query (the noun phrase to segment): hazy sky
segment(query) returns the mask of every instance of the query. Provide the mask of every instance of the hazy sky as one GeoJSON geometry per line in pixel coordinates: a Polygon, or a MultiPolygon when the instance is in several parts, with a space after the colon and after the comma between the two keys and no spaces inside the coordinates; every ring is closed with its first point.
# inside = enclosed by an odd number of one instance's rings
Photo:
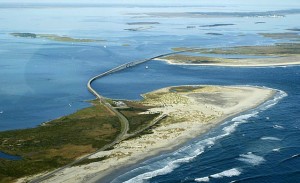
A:
{"type": "Polygon", "coordinates": [[[254,4],[261,5],[266,5],[270,4],[274,6],[275,5],[293,5],[297,6],[294,8],[300,8],[300,0],[108,0],[110,1],[104,0],[0,0],[0,3],[9,3],[13,2],[20,3],[87,3],[108,4],[112,3],[117,4],[169,4],[178,5],[182,4],[187,5],[195,4],[200,5],[218,5],[235,4],[256,5],[254,4]]]}

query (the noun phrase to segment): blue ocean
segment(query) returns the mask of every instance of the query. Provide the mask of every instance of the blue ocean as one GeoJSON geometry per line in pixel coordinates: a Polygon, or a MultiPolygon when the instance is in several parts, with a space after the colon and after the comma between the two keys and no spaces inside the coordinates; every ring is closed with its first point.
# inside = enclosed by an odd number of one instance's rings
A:
{"type": "MultiPolygon", "coordinates": [[[[155,70],[155,73],[145,72],[143,66],[135,69],[140,71],[135,77],[139,79],[117,87],[115,90],[112,90],[111,95],[117,97],[116,93],[122,88],[122,91],[127,92],[130,88],[147,87],[140,82],[153,83],[147,86],[156,89],[155,82],[158,78],[164,78],[165,81],[157,88],[168,86],[182,84],[208,84],[231,85],[251,85],[268,87],[278,89],[277,93],[274,98],[268,101],[257,108],[244,113],[227,120],[221,125],[204,135],[187,143],[175,151],[165,153],[134,166],[129,171],[121,173],[117,178],[109,179],[113,182],[210,182],[290,182],[300,180],[299,147],[299,132],[300,128],[299,117],[300,84],[299,79],[299,67],[257,68],[239,70],[221,67],[217,68],[203,67],[195,69],[193,66],[172,66],[154,61],[147,64],[149,68],[155,70]],[[174,74],[166,74],[171,67],[174,74]],[[185,72],[194,73],[187,77],[185,72]]],[[[126,78],[131,76],[133,72],[123,72],[103,79],[101,85],[99,80],[99,86],[106,86],[106,83],[111,83],[113,89],[117,78],[126,78]]],[[[139,94],[131,91],[131,95],[133,99],[139,94]]],[[[103,93],[107,92],[103,88],[103,93]]]]}
{"type": "MultiPolygon", "coordinates": [[[[280,42],[293,42],[288,39],[275,39],[263,37],[258,33],[299,33],[288,29],[298,28],[300,13],[295,9],[300,6],[298,1],[289,0],[282,2],[234,1],[219,3],[192,1],[183,6],[179,2],[171,5],[167,3],[161,4],[107,4],[88,5],[76,4],[39,4],[31,2],[26,4],[10,3],[0,3],[0,85],[0,131],[29,128],[89,106],[87,101],[94,98],[86,88],[87,81],[94,76],[126,62],[143,59],[170,52],[172,47],[202,47],[206,48],[248,45],[268,45],[280,42]],[[14,37],[9,33],[28,32],[32,33],[65,35],[76,38],[101,39],[101,42],[81,43],[60,42],[51,40],[14,37]],[[225,15],[222,17],[201,18],[180,13],[188,13],[202,12],[225,15]],[[133,22],[158,22],[157,24],[147,25],[145,30],[137,31],[127,30],[133,28],[138,28],[142,25],[129,25],[133,22]],[[206,27],[210,25],[223,23],[234,24],[229,26],[206,27]],[[167,18],[162,13],[170,13],[167,18]],[[208,34],[206,33],[219,33],[220,35],[208,34]],[[237,16],[231,16],[234,12],[237,16]]],[[[165,183],[184,182],[240,182],[283,183],[300,181],[300,66],[244,68],[170,65],[166,63],[154,60],[143,64],[108,76],[96,81],[93,85],[103,96],[112,98],[137,100],[141,99],[141,94],[163,87],[178,85],[202,84],[231,85],[252,85],[273,88],[278,91],[273,98],[256,108],[226,120],[219,126],[171,151],[165,152],[134,165],[120,170],[106,179],[114,183],[125,182],[137,183],[142,182],[165,183]]],[[[13,159],[18,158],[0,152],[0,158],[13,159]]]]}

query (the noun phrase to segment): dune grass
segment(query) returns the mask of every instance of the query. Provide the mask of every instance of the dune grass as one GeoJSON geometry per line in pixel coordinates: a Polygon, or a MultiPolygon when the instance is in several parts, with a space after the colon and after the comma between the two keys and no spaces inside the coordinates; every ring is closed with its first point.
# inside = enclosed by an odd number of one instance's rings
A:
{"type": "MultiPolygon", "coordinates": [[[[198,48],[200,49],[195,48],[194,50],[188,52],[202,53],[209,54],[233,54],[254,55],[261,55],[266,56],[273,55],[277,56],[288,55],[293,55],[300,54],[300,43],[279,43],[277,44],[265,46],[240,46],[236,47],[218,48],[213,48],[209,49],[205,48],[198,48]]],[[[177,47],[179,48],[173,48],[174,51],[180,51],[189,50],[192,48],[181,47],[177,47]]]]}
{"type": "Polygon", "coordinates": [[[149,125],[150,122],[155,118],[160,115],[159,113],[151,114],[140,114],[148,110],[150,107],[145,106],[142,104],[138,102],[128,102],[130,101],[125,102],[128,107],[128,108],[118,110],[128,119],[129,123],[129,129],[128,133],[133,133],[138,131],[149,125]]]}

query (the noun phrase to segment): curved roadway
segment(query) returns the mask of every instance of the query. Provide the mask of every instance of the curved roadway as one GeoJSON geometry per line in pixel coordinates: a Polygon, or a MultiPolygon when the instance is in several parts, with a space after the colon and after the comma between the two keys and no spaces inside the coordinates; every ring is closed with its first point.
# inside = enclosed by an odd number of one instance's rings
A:
{"type": "MultiPolygon", "coordinates": [[[[92,82],[93,82],[98,79],[104,77],[108,75],[134,66],[139,65],[157,58],[189,51],[196,50],[194,49],[189,49],[182,51],[174,52],[163,54],[157,56],[142,60],[138,61],[135,61],[123,64],[105,72],[93,77],[88,81],[87,86],[88,89],[99,101],[101,103],[105,106],[111,111],[119,118],[121,125],[121,131],[120,133],[113,142],[104,146],[93,153],[85,156],[69,164],[55,170],[43,176],[37,178],[30,181],[32,183],[39,183],[48,179],[52,177],[57,173],[61,171],[74,165],[75,164],[80,162],[99,152],[107,149],[113,146],[117,143],[128,137],[133,135],[134,134],[129,134],[127,133],[129,129],[129,123],[125,116],[123,115],[119,112],[106,101],[105,97],[101,96],[96,90],[92,88],[92,82]]],[[[164,115],[161,119],[165,117],[164,115]]]]}

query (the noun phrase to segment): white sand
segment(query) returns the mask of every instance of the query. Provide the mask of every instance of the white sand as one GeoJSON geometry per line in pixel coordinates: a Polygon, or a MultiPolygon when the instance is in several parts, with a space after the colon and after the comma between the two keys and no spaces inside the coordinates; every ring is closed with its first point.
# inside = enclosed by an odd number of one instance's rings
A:
{"type": "Polygon", "coordinates": [[[144,104],[159,107],[153,108],[148,112],[160,112],[170,116],[162,124],[154,129],[152,134],[148,134],[137,138],[126,140],[116,145],[113,150],[105,151],[95,154],[89,158],[110,157],[100,162],[96,162],[85,165],[68,168],[65,169],[46,181],[44,182],[66,182],[70,183],[81,182],[93,182],[104,176],[125,165],[135,164],[138,161],[156,154],[164,150],[171,149],[190,139],[206,132],[229,116],[235,115],[243,111],[253,108],[267,100],[275,93],[273,90],[254,87],[235,87],[213,86],[206,86],[192,92],[180,93],[169,93],[167,88],[159,90],[145,95],[146,98],[150,95],[159,93],[160,99],[145,99],[144,104]]]}
{"type": "Polygon", "coordinates": [[[281,66],[296,65],[300,65],[300,55],[295,55],[291,56],[280,56],[272,58],[259,58],[239,59],[224,59],[224,62],[220,63],[185,63],[185,61],[177,60],[173,60],[162,58],[158,58],[154,59],[154,60],[167,62],[168,64],[179,65],[188,65],[209,66],[217,66],[238,67],[264,67],[281,66]]]}

